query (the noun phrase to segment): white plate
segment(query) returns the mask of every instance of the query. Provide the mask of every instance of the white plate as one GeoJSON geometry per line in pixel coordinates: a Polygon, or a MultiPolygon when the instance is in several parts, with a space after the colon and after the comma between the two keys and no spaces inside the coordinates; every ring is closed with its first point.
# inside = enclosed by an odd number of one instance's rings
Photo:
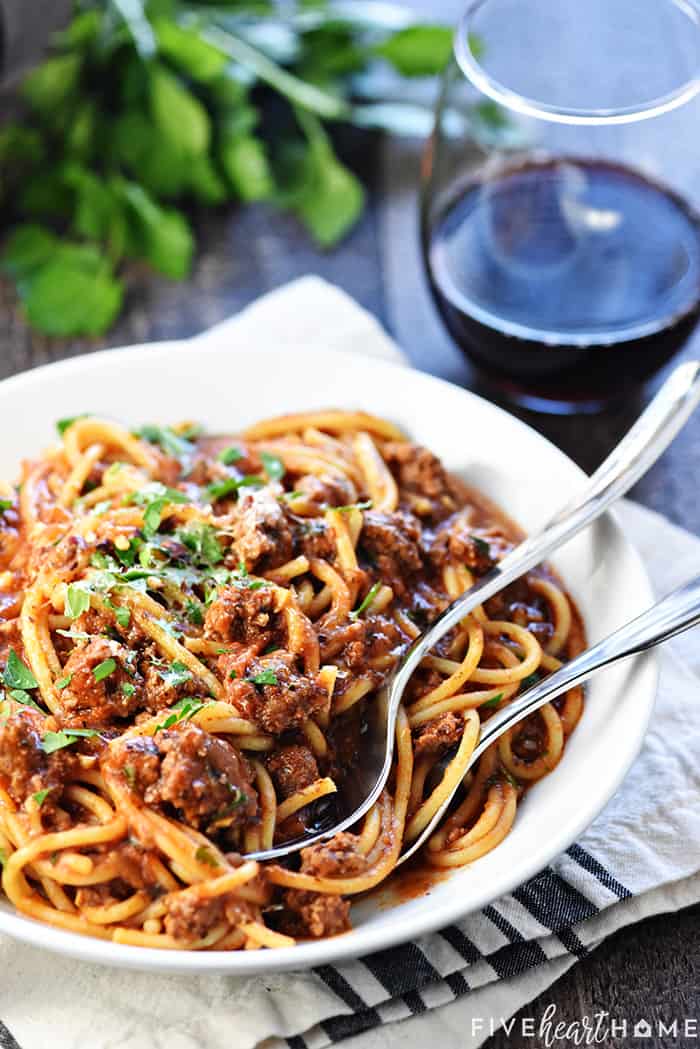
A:
{"type": "MultiPolygon", "coordinates": [[[[214,431],[235,431],[258,419],[283,412],[326,407],[361,409],[389,417],[442,458],[447,467],[481,489],[528,530],[542,524],[583,481],[583,473],[559,451],[531,429],[489,403],[450,384],[400,366],[338,352],[256,350],[250,354],[230,353],[220,345],[206,346],[184,343],[153,344],[91,355],[43,367],[0,383],[0,477],[15,478],[19,459],[38,453],[54,439],[54,420],[86,411],[108,414],[130,423],[195,419],[214,431]]],[[[361,902],[353,910],[354,930],[344,935],[283,950],[251,952],[172,952],[118,945],[60,931],[15,914],[6,902],[0,903],[0,931],[40,947],[90,961],[151,971],[256,973],[300,968],[365,954],[442,927],[513,889],[545,866],[577,837],[611,798],[639,750],[654,701],[657,676],[655,662],[646,657],[606,671],[590,683],[584,715],[557,769],[526,794],[511,833],[499,847],[467,869],[457,870],[423,897],[392,904],[390,892],[361,902]]],[[[644,568],[613,517],[607,516],[561,551],[554,561],[582,611],[590,641],[595,641],[648,606],[653,598],[644,568]]]]}

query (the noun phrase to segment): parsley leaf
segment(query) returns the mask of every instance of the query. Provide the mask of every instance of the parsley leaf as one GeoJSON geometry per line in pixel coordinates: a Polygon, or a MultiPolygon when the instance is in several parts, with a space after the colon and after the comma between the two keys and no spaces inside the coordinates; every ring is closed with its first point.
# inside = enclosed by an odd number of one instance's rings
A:
{"type": "Polygon", "coordinates": [[[307,138],[307,148],[303,156],[297,178],[298,187],[294,199],[295,212],[321,247],[329,247],[343,237],[356,222],[364,207],[365,194],[362,185],[353,173],[343,165],[336,155],[319,119],[313,113],[297,108],[296,116],[307,138]]]}
{"type": "Polygon", "coordinates": [[[439,25],[414,25],[398,31],[387,40],[375,48],[375,53],[390,62],[398,72],[407,77],[433,76],[442,72],[451,57],[453,41],[453,31],[450,27],[439,25]]]}
{"type": "Polygon", "coordinates": [[[479,709],[483,709],[494,708],[498,706],[503,698],[503,693],[500,693],[488,700],[480,704],[479,709]]]}
{"type": "Polygon", "coordinates": [[[200,626],[204,624],[204,614],[201,605],[197,602],[193,600],[188,600],[185,608],[185,612],[189,621],[195,625],[200,626]]]}
{"type": "Polygon", "coordinates": [[[369,590],[365,597],[358,607],[349,613],[349,618],[355,620],[361,616],[363,612],[367,610],[374,600],[382,585],[380,582],[376,582],[369,590]]]}
{"type": "Polygon", "coordinates": [[[88,611],[90,607],[90,595],[83,585],[75,584],[71,584],[66,588],[65,601],[65,614],[72,619],[76,619],[82,614],[88,611]]]}
{"type": "Polygon", "coordinates": [[[32,796],[35,801],[40,808],[44,801],[50,792],[50,788],[46,788],[35,793],[32,796]]]}
{"type": "Polygon", "coordinates": [[[63,436],[67,429],[74,423],[84,418],[88,417],[87,413],[83,413],[78,415],[61,419],[56,422],[56,428],[60,436],[63,436]]]}
{"type": "Polygon", "coordinates": [[[164,682],[169,686],[176,687],[186,682],[192,678],[192,673],[184,664],[178,661],[173,661],[170,666],[170,669],[166,671],[159,670],[159,673],[164,682]]]}
{"type": "Polygon", "coordinates": [[[271,685],[277,685],[279,682],[274,670],[270,669],[266,669],[250,677],[245,678],[245,680],[258,686],[271,685]]]}
{"type": "Polygon", "coordinates": [[[330,506],[327,508],[336,512],[344,513],[356,510],[361,510],[370,509],[372,506],[372,500],[365,500],[357,503],[338,506],[330,506]]]}
{"type": "Polygon", "coordinates": [[[50,754],[57,750],[70,746],[77,742],[79,738],[89,738],[99,736],[98,732],[94,730],[82,729],[66,729],[56,732],[46,732],[42,738],[42,748],[46,754],[50,754]]]}
{"type": "Polygon", "coordinates": [[[144,533],[149,539],[157,533],[161,523],[163,511],[168,505],[185,503],[189,501],[186,494],[176,489],[168,488],[158,482],[153,482],[131,495],[129,501],[141,505],[144,509],[144,533]]]}
{"type": "Polygon", "coordinates": [[[10,649],[6,665],[3,671],[2,679],[4,684],[9,688],[23,690],[37,688],[38,683],[33,673],[22,661],[16,653],[14,649],[10,649]]]}
{"type": "Polygon", "coordinates": [[[3,513],[7,510],[12,508],[13,504],[12,500],[8,499],[0,499],[0,513],[3,513]]]}
{"type": "Polygon", "coordinates": [[[92,672],[95,682],[100,682],[112,674],[116,669],[116,661],[110,657],[94,667],[92,672]]]}
{"type": "Polygon", "coordinates": [[[521,690],[524,691],[536,685],[539,681],[539,676],[537,672],[532,673],[521,680],[520,685],[521,690]]]}
{"type": "Polygon", "coordinates": [[[278,481],[284,476],[286,469],[283,462],[279,457],[267,452],[263,451],[260,456],[265,471],[270,481],[274,482],[278,481]]]}
{"type": "Polygon", "coordinates": [[[176,534],[179,539],[194,555],[194,560],[209,568],[223,561],[224,551],[218,539],[214,527],[203,522],[194,522],[186,527],[178,530],[176,534]]]}
{"type": "Polygon", "coordinates": [[[108,606],[113,613],[116,621],[119,626],[124,629],[128,628],[131,616],[130,610],[126,607],[113,605],[111,602],[107,602],[108,606]]]}
{"type": "Polygon", "coordinates": [[[60,690],[62,690],[69,686],[72,680],[73,674],[69,673],[55,682],[55,687],[60,690]]]}
{"type": "Polygon", "coordinates": [[[216,868],[219,864],[217,859],[208,847],[204,845],[200,845],[195,852],[195,860],[208,866],[216,868]]]}
{"type": "Polygon", "coordinates": [[[231,465],[243,458],[243,454],[239,447],[232,445],[221,450],[217,457],[219,461],[226,465],[231,465]]]}
{"type": "Polygon", "coordinates": [[[171,708],[171,712],[162,723],[158,724],[154,730],[154,735],[159,731],[167,729],[180,722],[191,719],[193,715],[208,705],[208,701],[203,701],[193,697],[185,697],[177,703],[171,708]]]}
{"type": "Polygon", "coordinates": [[[263,482],[260,477],[253,475],[247,475],[240,478],[227,478],[223,480],[209,484],[205,490],[207,498],[213,503],[235,492],[237,493],[240,488],[249,487],[262,486],[263,482]]]}
{"type": "Polygon", "coordinates": [[[145,425],[135,432],[137,436],[161,447],[166,454],[178,460],[189,457],[194,451],[194,446],[189,440],[177,433],[169,426],[145,425]]]}
{"type": "Polygon", "coordinates": [[[23,705],[30,706],[44,714],[45,712],[39,705],[30,695],[27,691],[19,689],[10,689],[8,693],[9,698],[14,701],[23,705]]]}

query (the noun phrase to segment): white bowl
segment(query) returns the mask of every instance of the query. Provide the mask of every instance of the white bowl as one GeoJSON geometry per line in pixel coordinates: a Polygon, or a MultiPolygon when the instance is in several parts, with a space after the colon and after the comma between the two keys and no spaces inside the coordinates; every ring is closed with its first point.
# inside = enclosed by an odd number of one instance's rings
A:
{"type": "MultiPolygon", "coordinates": [[[[153,344],[103,352],[43,367],[0,382],[0,477],[15,478],[20,458],[38,453],[55,438],[54,420],[87,411],[109,415],[133,424],[194,419],[213,431],[234,432],[258,419],[285,412],[326,407],[361,409],[390,418],[441,457],[448,468],[485,492],[528,531],[543,523],[581,484],[585,476],[568,458],[527,426],[486,401],[448,383],[394,364],[339,352],[256,350],[250,354],[230,353],[222,346],[182,342],[153,344]]],[[[20,940],[91,962],[162,972],[222,972],[245,974],[303,968],[368,953],[437,929],[489,903],[528,879],[566,848],[597,815],[616,790],[640,748],[653,705],[657,681],[656,662],[645,656],[605,671],[590,682],[584,714],[557,769],[531,789],[520,806],[513,830],[499,847],[470,867],[456,871],[421,897],[403,901],[386,889],[353,907],[353,930],[341,936],[284,949],[250,952],[172,952],[114,944],[54,929],[19,915],[4,901],[0,905],[0,931],[20,940]]],[[[595,641],[646,608],[653,601],[650,584],[639,559],[611,514],[572,541],[553,560],[582,611],[590,641],[595,641]]]]}

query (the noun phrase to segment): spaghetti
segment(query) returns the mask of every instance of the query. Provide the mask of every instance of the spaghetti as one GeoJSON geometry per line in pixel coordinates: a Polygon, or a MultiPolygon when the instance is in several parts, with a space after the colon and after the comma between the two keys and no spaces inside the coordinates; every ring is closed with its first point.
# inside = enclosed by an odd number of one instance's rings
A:
{"type": "Polygon", "coordinates": [[[444,638],[413,676],[398,720],[395,767],[388,788],[357,827],[280,864],[248,860],[245,856],[333,823],[335,797],[361,757],[363,725],[377,687],[418,633],[518,540],[517,530],[492,505],[448,475],[432,453],[411,443],[391,423],[362,413],[327,411],[265,420],[234,439],[205,436],[189,424],[131,431],[114,422],[87,416],[60,423],[61,441],[23,469],[20,487],[0,492],[0,659],[4,689],[0,706],[0,850],[3,890],[18,911],[54,926],[127,944],[174,949],[229,950],[284,946],[301,937],[330,935],[348,928],[350,900],[389,878],[404,844],[416,839],[453,786],[462,785],[451,811],[422,854],[436,870],[469,864],[497,846],[509,832],[525,788],[555,767],[583,709],[580,688],[543,708],[487,750],[473,771],[465,772],[483,720],[584,646],[580,619],[556,576],[541,567],[476,610],[444,638]]]}

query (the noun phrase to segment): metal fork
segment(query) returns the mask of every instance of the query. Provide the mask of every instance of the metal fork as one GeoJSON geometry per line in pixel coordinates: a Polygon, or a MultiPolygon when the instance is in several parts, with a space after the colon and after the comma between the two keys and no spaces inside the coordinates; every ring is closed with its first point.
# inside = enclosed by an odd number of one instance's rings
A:
{"type": "MultiPolygon", "coordinates": [[[[362,738],[361,762],[344,781],[339,795],[343,816],[335,825],[264,851],[249,854],[253,859],[271,859],[290,855],[317,841],[326,839],[356,823],[378,799],[391,771],[394,750],[396,718],[403,693],[416,667],[441,638],[471,611],[535,566],[600,516],[645,474],[681,429],[700,401],[700,362],[693,361],[678,366],[637,421],[593,475],[584,484],[577,496],[563,507],[540,531],[524,540],[440,615],[427,631],[415,640],[376,694],[369,708],[367,729],[362,738]]],[[[554,696],[557,680],[569,681],[558,690],[563,692],[574,683],[564,676],[582,665],[583,658],[602,649],[597,645],[510,703],[484,724],[477,750],[481,754],[486,736],[493,742],[497,724],[503,731],[554,696]]],[[[413,853],[431,832],[449,804],[449,797],[421,836],[402,855],[401,862],[413,853]]],[[[607,660],[587,669],[585,678],[611,660],[607,660]]],[[[664,640],[668,633],[650,639],[645,647],[664,640]]],[[[617,653],[616,659],[640,650],[632,648],[617,653]]],[[[668,611],[672,595],[658,607],[668,611]]],[[[692,625],[685,620],[675,631],[692,625]]],[[[619,640],[616,633],[607,641],[619,640]]]]}

